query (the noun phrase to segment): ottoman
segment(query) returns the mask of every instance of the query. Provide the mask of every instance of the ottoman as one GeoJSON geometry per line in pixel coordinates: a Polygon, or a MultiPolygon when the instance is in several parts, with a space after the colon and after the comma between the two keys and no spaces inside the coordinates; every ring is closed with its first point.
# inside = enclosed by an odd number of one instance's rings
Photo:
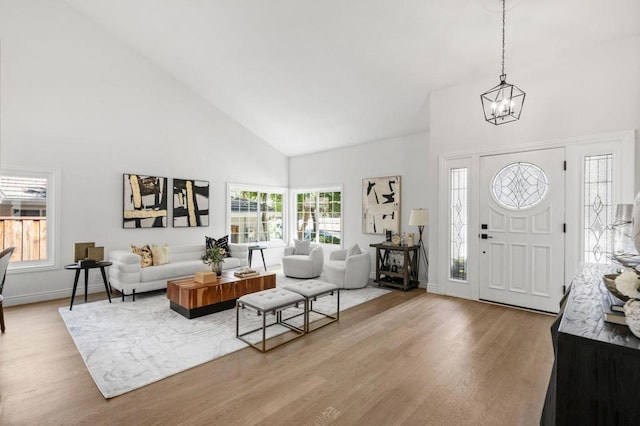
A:
{"type": "Polygon", "coordinates": [[[282,310],[291,307],[297,307],[300,303],[305,302],[305,298],[299,294],[284,289],[274,288],[241,296],[236,302],[236,337],[246,343],[262,352],[265,352],[304,335],[304,330],[291,324],[286,321],[301,314],[293,315],[293,317],[282,319],[282,310]],[[245,332],[240,333],[240,308],[248,308],[256,311],[258,315],[262,316],[262,326],[245,332]],[[290,329],[295,334],[292,336],[275,336],[269,339],[266,338],[266,328],[276,325],[280,325],[290,329]],[[262,332],[261,340],[257,343],[250,341],[246,336],[259,331],[262,332]],[[270,312],[275,316],[275,322],[271,324],[267,324],[266,317],[270,312]],[[280,342],[267,348],[267,341],[278,340],[280,342]]]}
{"type": "Polygon", "coordinates": [[[283,289],[294,292],[304,297],[305,304],[304,315],[304,332],[308,333],[338,320],[340,309],[340,288],[333,284],[316,280],[308,280],[306,281],[291,283],[283,286],[283,289]],[[313,303],[319,297],[327,295],[332,295],[336,292],[336,315],[331,315],[313,310],[313,303]],[[324,317],[313,322],[314,326],[311,330],[310,317],[311,311],[324,317]]]}

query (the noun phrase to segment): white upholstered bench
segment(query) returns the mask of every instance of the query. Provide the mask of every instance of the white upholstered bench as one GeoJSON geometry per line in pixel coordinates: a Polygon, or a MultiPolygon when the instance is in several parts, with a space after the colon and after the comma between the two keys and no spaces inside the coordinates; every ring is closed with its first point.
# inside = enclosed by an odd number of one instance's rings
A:
{"type": "Polygon", "coordinates": [[[305,330],[286,322],[292,318],[300,315],[300,313],[289,318],[282,318],[282,310],[292,307],[296,307],[301,303],[305,303],[305,298],[300,294],[284,289],[275,288],[245,295],[237,299],[236,306],[236,337],[246,343],[262,352],[265,352],[304,335],[305,330]],[[258,315],[262,315],[262,326],[240,334],[240,308],[248,308],[256,311],[258,315]],[[294,334],[292,337],[284,338],[276,336],[267,340],[266,335],[267,327],[275,325],[280,325],[290,329],[294,334]],[[261,340],[257,343],[250,340],[247,336],[259,331],[262,332],[261,340]],[[267,324],[266,317],[270,313],[275,314],[275,322],[271,324],[267,324]],[[281,340],[267,349],[267,342],[273,339],[281,340]]]}
{"type": "Polygon", "coordinates": [[[308,280],[306,281],[296,282],[285,285],[283,289],[291,291],[303,296],[305,301],[304,318],[304,329],[305,333],[315,330],[338,320],[340,311],[340,288],[333,284],[316,280],[308,280]],[[336,314],[332,315],[314,310],[313,303],[318,297],[330,295],[336,294],[336,314]],[[312,330],[310,326],[310,313],[321,314],[322,318],[313,322],[314,326],[312,330]]]}

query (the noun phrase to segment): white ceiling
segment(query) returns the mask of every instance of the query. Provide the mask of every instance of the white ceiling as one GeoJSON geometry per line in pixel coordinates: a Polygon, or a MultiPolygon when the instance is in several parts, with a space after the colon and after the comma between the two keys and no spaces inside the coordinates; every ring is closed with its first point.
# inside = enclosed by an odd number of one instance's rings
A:
{"type": "MultiPolygon", "coordinates": [[[[499,0],[66,0],[74,7],[286,155],[292,156],[424,131],[428,128],[429,92],[466,80],[487,78],[487,88],[497,84],[500,68],[501,13],[499,0]]],[[[513,82],[518,81],[513,71],[541,61],[549,61],[574,49],[640,34],[640,0],[507,0],[506,70],[513,82]]]]}

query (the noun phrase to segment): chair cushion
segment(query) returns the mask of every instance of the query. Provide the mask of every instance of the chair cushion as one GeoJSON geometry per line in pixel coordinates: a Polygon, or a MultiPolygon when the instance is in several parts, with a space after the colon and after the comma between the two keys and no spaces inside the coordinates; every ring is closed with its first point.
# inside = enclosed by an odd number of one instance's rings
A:
{"type": "Polygon", "coordinates": [[[316,296],[330,292],[339,289],[336,285],[329,283],[317,280],[308,280],[306,281],[289,283],[282,287],[285,289],[300,294],[305,297],[308,298],[316,296]]]}
{"type": "Polygon", "coordinates": [[[309,255],[311,250],[311,241],[307,240],[294,240],[295,249],[294,252],[295,255],[309,255]]]}
{"type": "Polygon", "coordinates": [[[267,311],[280,308],[291,305],[295,303],[304,301],[304,297],[299,294],[284,289],[274,288],[241,296],[238,300],[238,303],[245,303],[263,311],[267,311]]]}

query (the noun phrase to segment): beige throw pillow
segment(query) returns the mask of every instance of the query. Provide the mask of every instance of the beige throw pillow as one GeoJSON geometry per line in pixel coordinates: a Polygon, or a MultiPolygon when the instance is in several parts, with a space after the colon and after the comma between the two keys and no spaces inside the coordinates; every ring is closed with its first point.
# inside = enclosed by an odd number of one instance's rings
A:
{"type": "Polygon", "coordinates": [[[156,266],[170,263],[170,248],[166,243],[164,246],[160,246],[152,245],[151,249],[153,260],[153,265],[156,266]]]}

